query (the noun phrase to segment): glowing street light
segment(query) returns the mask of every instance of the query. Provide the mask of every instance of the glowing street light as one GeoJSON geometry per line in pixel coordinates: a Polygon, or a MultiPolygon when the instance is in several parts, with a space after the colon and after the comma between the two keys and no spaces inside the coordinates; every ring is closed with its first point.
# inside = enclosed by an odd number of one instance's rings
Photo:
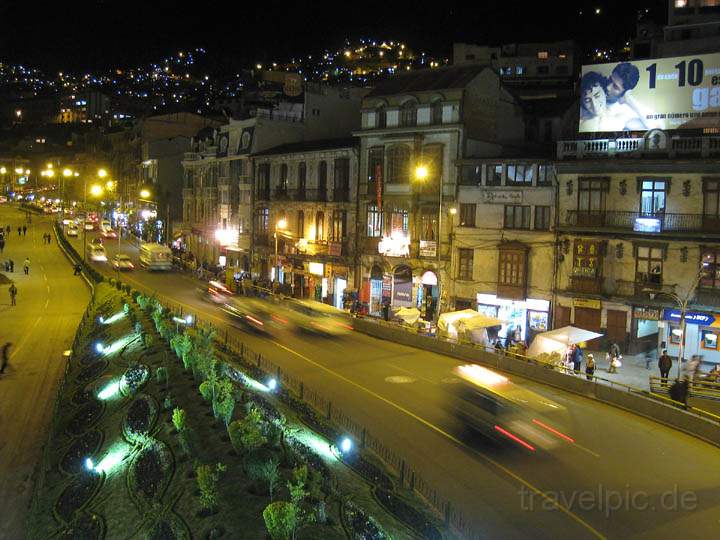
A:
{"type": "Polygon", "coordinates": [[[23,172],[23,168],[19,167],[18,166],[15,170],[15,173],[18,174],[22,174],[23,172]]]}
{"type": "Polygon", "coordinates": [[[90,194],[97,197],[98,196],[102,195],[103,191],[103,187],[101,185],[97,184],[93,184],[90,188],[90,194]]]}
{"type": "Polygon", "coordinates": [[[67,168],[64,168],[62,172],[63,176],[67,178],[73,176],[73,172],[71,169],[67,168]]]}
{"type": "Polygon", "coordinates": [[[2,166],[4,167],[0,167],[0,174],[4,174],[3,175],[7,173],[7,171],[6,167],[2,166]]]}
{"type": "Polygon", "coordinates": [[[105,169],[101,168],[97,171],[97,176],[100,178],[104,178],[107,176],[107,172],[105,169]]]}
{"type": "Polygon", "coordinates": [[[148,199],[152,196],[151,195],[150,191],[146,189],[142,189],[140,192],[140,196],[144,199],[148,199]]]}
{"type": "Polygon", "coordinates": [[[427,167],[423,165],[420,165],[416,167],[415,172],[415,178],[418,180],[422,180],[420,181],[427,179],[429,172],[427,167]]]}

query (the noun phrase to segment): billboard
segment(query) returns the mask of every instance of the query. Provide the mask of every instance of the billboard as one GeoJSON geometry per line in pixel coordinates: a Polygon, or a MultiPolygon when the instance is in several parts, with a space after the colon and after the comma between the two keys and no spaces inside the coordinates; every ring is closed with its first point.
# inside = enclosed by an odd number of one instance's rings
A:
{"type": "Polygon", "coordinates": [[[580,93],[580,110],[579,133],[608,132],[715,128],[720,128],[720,53],[602,64],[583,66],[580,93]]]}

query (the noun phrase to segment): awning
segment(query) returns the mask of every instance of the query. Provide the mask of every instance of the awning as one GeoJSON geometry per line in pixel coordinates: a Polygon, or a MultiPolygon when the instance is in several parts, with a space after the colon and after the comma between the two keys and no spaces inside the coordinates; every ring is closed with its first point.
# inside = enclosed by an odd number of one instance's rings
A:
{"type": "Polygon", "coordinates": [[[571,326],[567,326],[562,328],[538,334],[534,339],[528,351],[528,356],[532,357],[544,353],[560,352],[570,345],[585,342],[602,336],[602,334],[571,326]]]}

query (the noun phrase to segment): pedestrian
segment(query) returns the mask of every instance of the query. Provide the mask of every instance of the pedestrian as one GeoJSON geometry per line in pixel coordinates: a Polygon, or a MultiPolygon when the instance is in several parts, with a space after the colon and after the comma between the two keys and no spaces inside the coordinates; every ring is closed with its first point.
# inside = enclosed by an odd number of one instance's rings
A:
{"type": "Polygon", "coordinates": [[[622,366],[622,361],[621,363],[622,356],[620,353],[619,346],[613,342],[610,347],[606,357],[609,363],[608,368],[608,373],[617,373],[617,369],[622,366]]]}
{"type": "Polygon", "coordinates": [[[690,381],[695,382],[696,379],[700,371],[701,359],[702,357],[699,355],[693,355],[687,365],[687,375],[690,381]]]}
{"type": "Polygon", "coordinates": [[[51,244],[52,236],[49,232],[47,235],[47,240],[48,244],[51,244]]]}
{"type": "Polygon", "coordinates": [[[581,347],[575,345],[572,355],[573,370],[576,374],[580,374],[580,371],[583,358],[583,353],[581,347]]]}
{"type": "Polygon", "coordinates": [[[30,263],[29,258],[26,258],[23,264],[23,267],[25,275],[29,275],[30,263]]]}
{"type": "Polygon", "coordinates": [[[22,229],[19,225],[17,228],[18,236],[21,236],[22,232],[22,229]]]}
{"type": "Polygon", "coordinates": [[[586,362],[586,367],[585,371],[587,380],[593,380],[594,372],[596,367],[593,354],[588,354],[586,362]]]}
{"type": "Polygon", "coordinates": [[[5,245],[5,241],[4,239],[0,239],[0,252],[1,254],[4,250],[5,245]]]}
{"type": "Polygon", "coordinates": [[[6,260],[4,263],[4,267],[6,272],[9,272],[9,267],[10,269],[9,263],[10,262],[6,260]]]}
{"type": "Polygon", "coordinates": [[[27,226],[23,225],[22,228],[23,236],[26,236],[27,226]]]}
{"type": "Polygon", "coordinates": [[[665,348],[658,360],[658,367],[660,371],[661,383],[662,386],[667,386],[669,377],[669,374],[672,367],[672,358],[668,354],[665,348]]]}
{"type": "Polygon", "coordinates": [[[9,292],[11,300],[11,306],[15,306],[16,302],[17,288],[14,283],[11,283],[10,287],[9,288],[9,292]]]}
{"type": "Polygon", "coordinates": [[[687,402],[689,390],[689,383],[686,377],[684,380],[677,379],[671,386],[669,392],[671,399],[682,404],[687,407],[687,402]]]}
{"type": "Polygon", "coordinates": [[[9,270],[11,273],[14,272],[14,262],[11,258],[9,261],[9,270]]]}
{"type": "Polygon", "coordinates": [[[0,366],[0,374],[4,373],[9,361],[9,350],[11,346],[11,342],[7,342],[3,345],[2,352],[2,363],[0,366]]]}

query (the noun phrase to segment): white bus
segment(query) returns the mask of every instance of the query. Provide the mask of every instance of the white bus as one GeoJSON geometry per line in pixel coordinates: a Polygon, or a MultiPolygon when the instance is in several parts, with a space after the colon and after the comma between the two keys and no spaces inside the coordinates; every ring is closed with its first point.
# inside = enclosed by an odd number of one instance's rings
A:
{"type": "Polygon", "coordinates": [[[172,267],[172,251],[166,246],[155,243],[146,243],[141,246],[139,259],[141,265],[151,270],[170,270],[172,267]]]}

